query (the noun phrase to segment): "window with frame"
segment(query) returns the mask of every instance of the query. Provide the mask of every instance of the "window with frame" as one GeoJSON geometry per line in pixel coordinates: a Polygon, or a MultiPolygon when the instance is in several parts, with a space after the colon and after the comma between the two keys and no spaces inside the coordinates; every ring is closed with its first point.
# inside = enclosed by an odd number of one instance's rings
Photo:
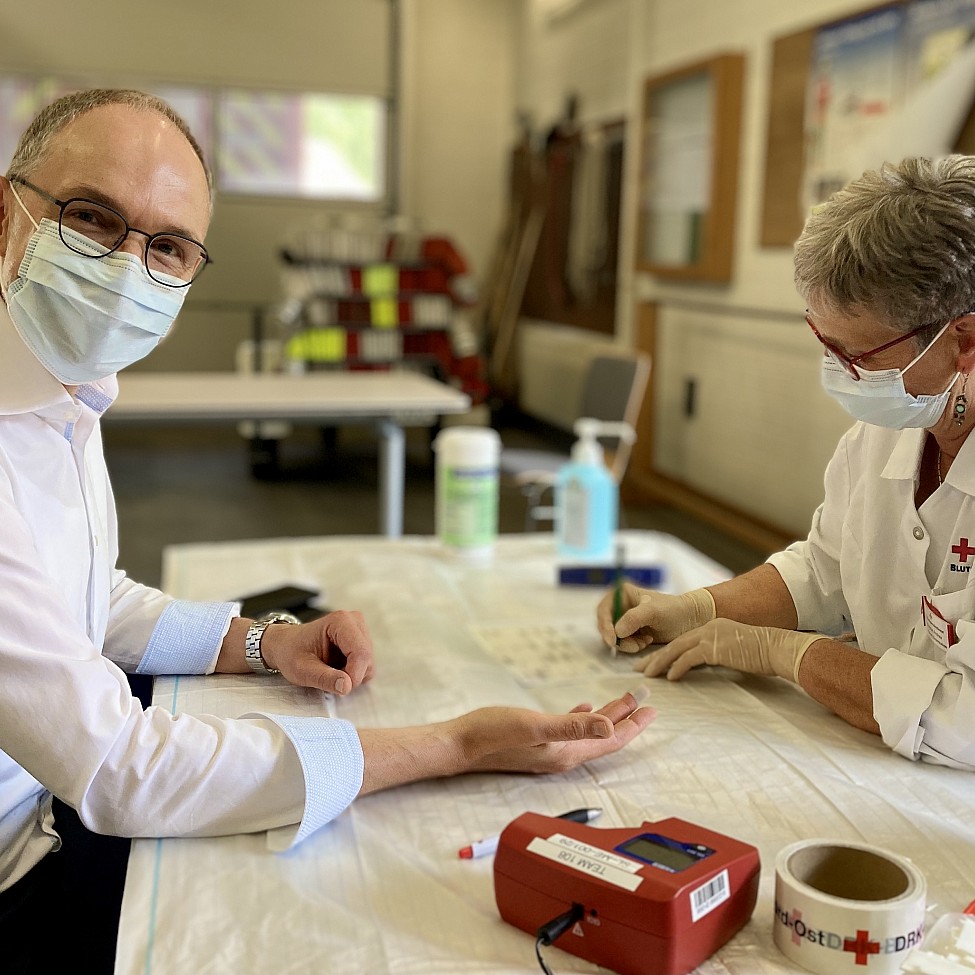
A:
{"type": "Polygon", "coordinates": [[[228,90],[219,93],[216,167],[218,187],[225,192],[351,200],[376,202],[385,196],[385,144],[386,116],[384,100],[370,96],[324,94],[299,94],[228,90]]]}
{"type": "MultiPolygon", "coordinates": [[[[251,89],[215,89],[169,85],[140,85],[142,89],[162,97],[185,119],[214,171],[216,190],[223,193],[380,203],[385,197],[387,180],[387,104],[384,98],[369,95],[266,91],[251,89]]],[[[0,76],[0,171],[6,171],[20,136],[36,113],[56,98],[85,87],[108,84],[103,78],[74,84],[58,77],[0,76]]]]}

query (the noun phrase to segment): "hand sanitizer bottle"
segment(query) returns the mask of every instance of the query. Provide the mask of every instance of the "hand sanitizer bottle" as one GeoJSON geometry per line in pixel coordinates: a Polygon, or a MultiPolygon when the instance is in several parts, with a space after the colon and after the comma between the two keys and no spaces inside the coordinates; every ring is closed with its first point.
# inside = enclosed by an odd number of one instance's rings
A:
{"type": "Polygon", "coordinates": [[[607,423],[589,418],[580,418],[573,427],[578,439],[571,450],[571,461],[561,468],[555,482],[555,524],[557,540],[557,553],[560,559],[586,563],[610,563],[613,558],[613,544],[618,518],[618,488],[603,459],[603,449],[597,438],[600,434],[633,437],[632,428],[625,424],[607,423]]]}

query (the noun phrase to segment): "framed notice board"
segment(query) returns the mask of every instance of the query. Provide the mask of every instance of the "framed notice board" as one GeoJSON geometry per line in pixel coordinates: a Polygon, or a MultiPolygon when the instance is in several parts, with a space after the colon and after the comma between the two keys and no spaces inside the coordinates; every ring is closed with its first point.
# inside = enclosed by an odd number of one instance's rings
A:
{"type": "Polygon", "coordinates": [[[642,143],[636,259],[638,269],[673,279],[728,281],[731,276],[738,173],[744,58],[741,54],[725,54],[646,80],[642,110],[642,143]]]}

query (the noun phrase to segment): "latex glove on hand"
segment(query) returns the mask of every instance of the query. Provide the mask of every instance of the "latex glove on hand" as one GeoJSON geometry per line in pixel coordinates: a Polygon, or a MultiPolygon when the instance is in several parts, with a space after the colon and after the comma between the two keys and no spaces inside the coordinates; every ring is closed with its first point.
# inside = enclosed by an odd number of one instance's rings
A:
{"type": "Polygon", "coordinates": [[[721,618],[682,634],[645,660],[638,661],[635,667],[649,677],[666,675],[669,680],[680,680],[690,669],[704,664],[724,666],[755,674],[778,676],[797,684],[800,664],[806,651],[814,642],[830,638],[818,633],[812,633],[762,626],[753,626],[721,618]]]}
{"type": "Polygon", "coordinates": [[[614,592],[609,592],[597,606],[597,625],[601,636],[608,646],[618,645],[620,651],[628,653],[639,652],[654,643],[668,643],[683,633],[701,626],[715,618],[715,607],[713,598],[707,589],[698,589],[676,596],[653,590],[642,589],[630,583],[624,583],[622,591],[622,614],[614,627],[614,592]]]}

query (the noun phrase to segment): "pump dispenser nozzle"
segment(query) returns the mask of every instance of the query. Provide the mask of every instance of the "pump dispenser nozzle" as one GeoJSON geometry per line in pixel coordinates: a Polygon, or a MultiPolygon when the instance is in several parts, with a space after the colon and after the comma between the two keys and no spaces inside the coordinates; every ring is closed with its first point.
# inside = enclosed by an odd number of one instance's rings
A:
{"type": "Polygon", "coordinates": [[[632,444],[636,438],[635,432],[630,424],[623,422],[604,421],[588,417],[583,417],[576,420],[573,427],[574,432],[578,438],[572,448],[571,457],[574,462],[585,464],[603,464],[604,451],[597,438],[604,436],[613,436],[632,444]]]}

